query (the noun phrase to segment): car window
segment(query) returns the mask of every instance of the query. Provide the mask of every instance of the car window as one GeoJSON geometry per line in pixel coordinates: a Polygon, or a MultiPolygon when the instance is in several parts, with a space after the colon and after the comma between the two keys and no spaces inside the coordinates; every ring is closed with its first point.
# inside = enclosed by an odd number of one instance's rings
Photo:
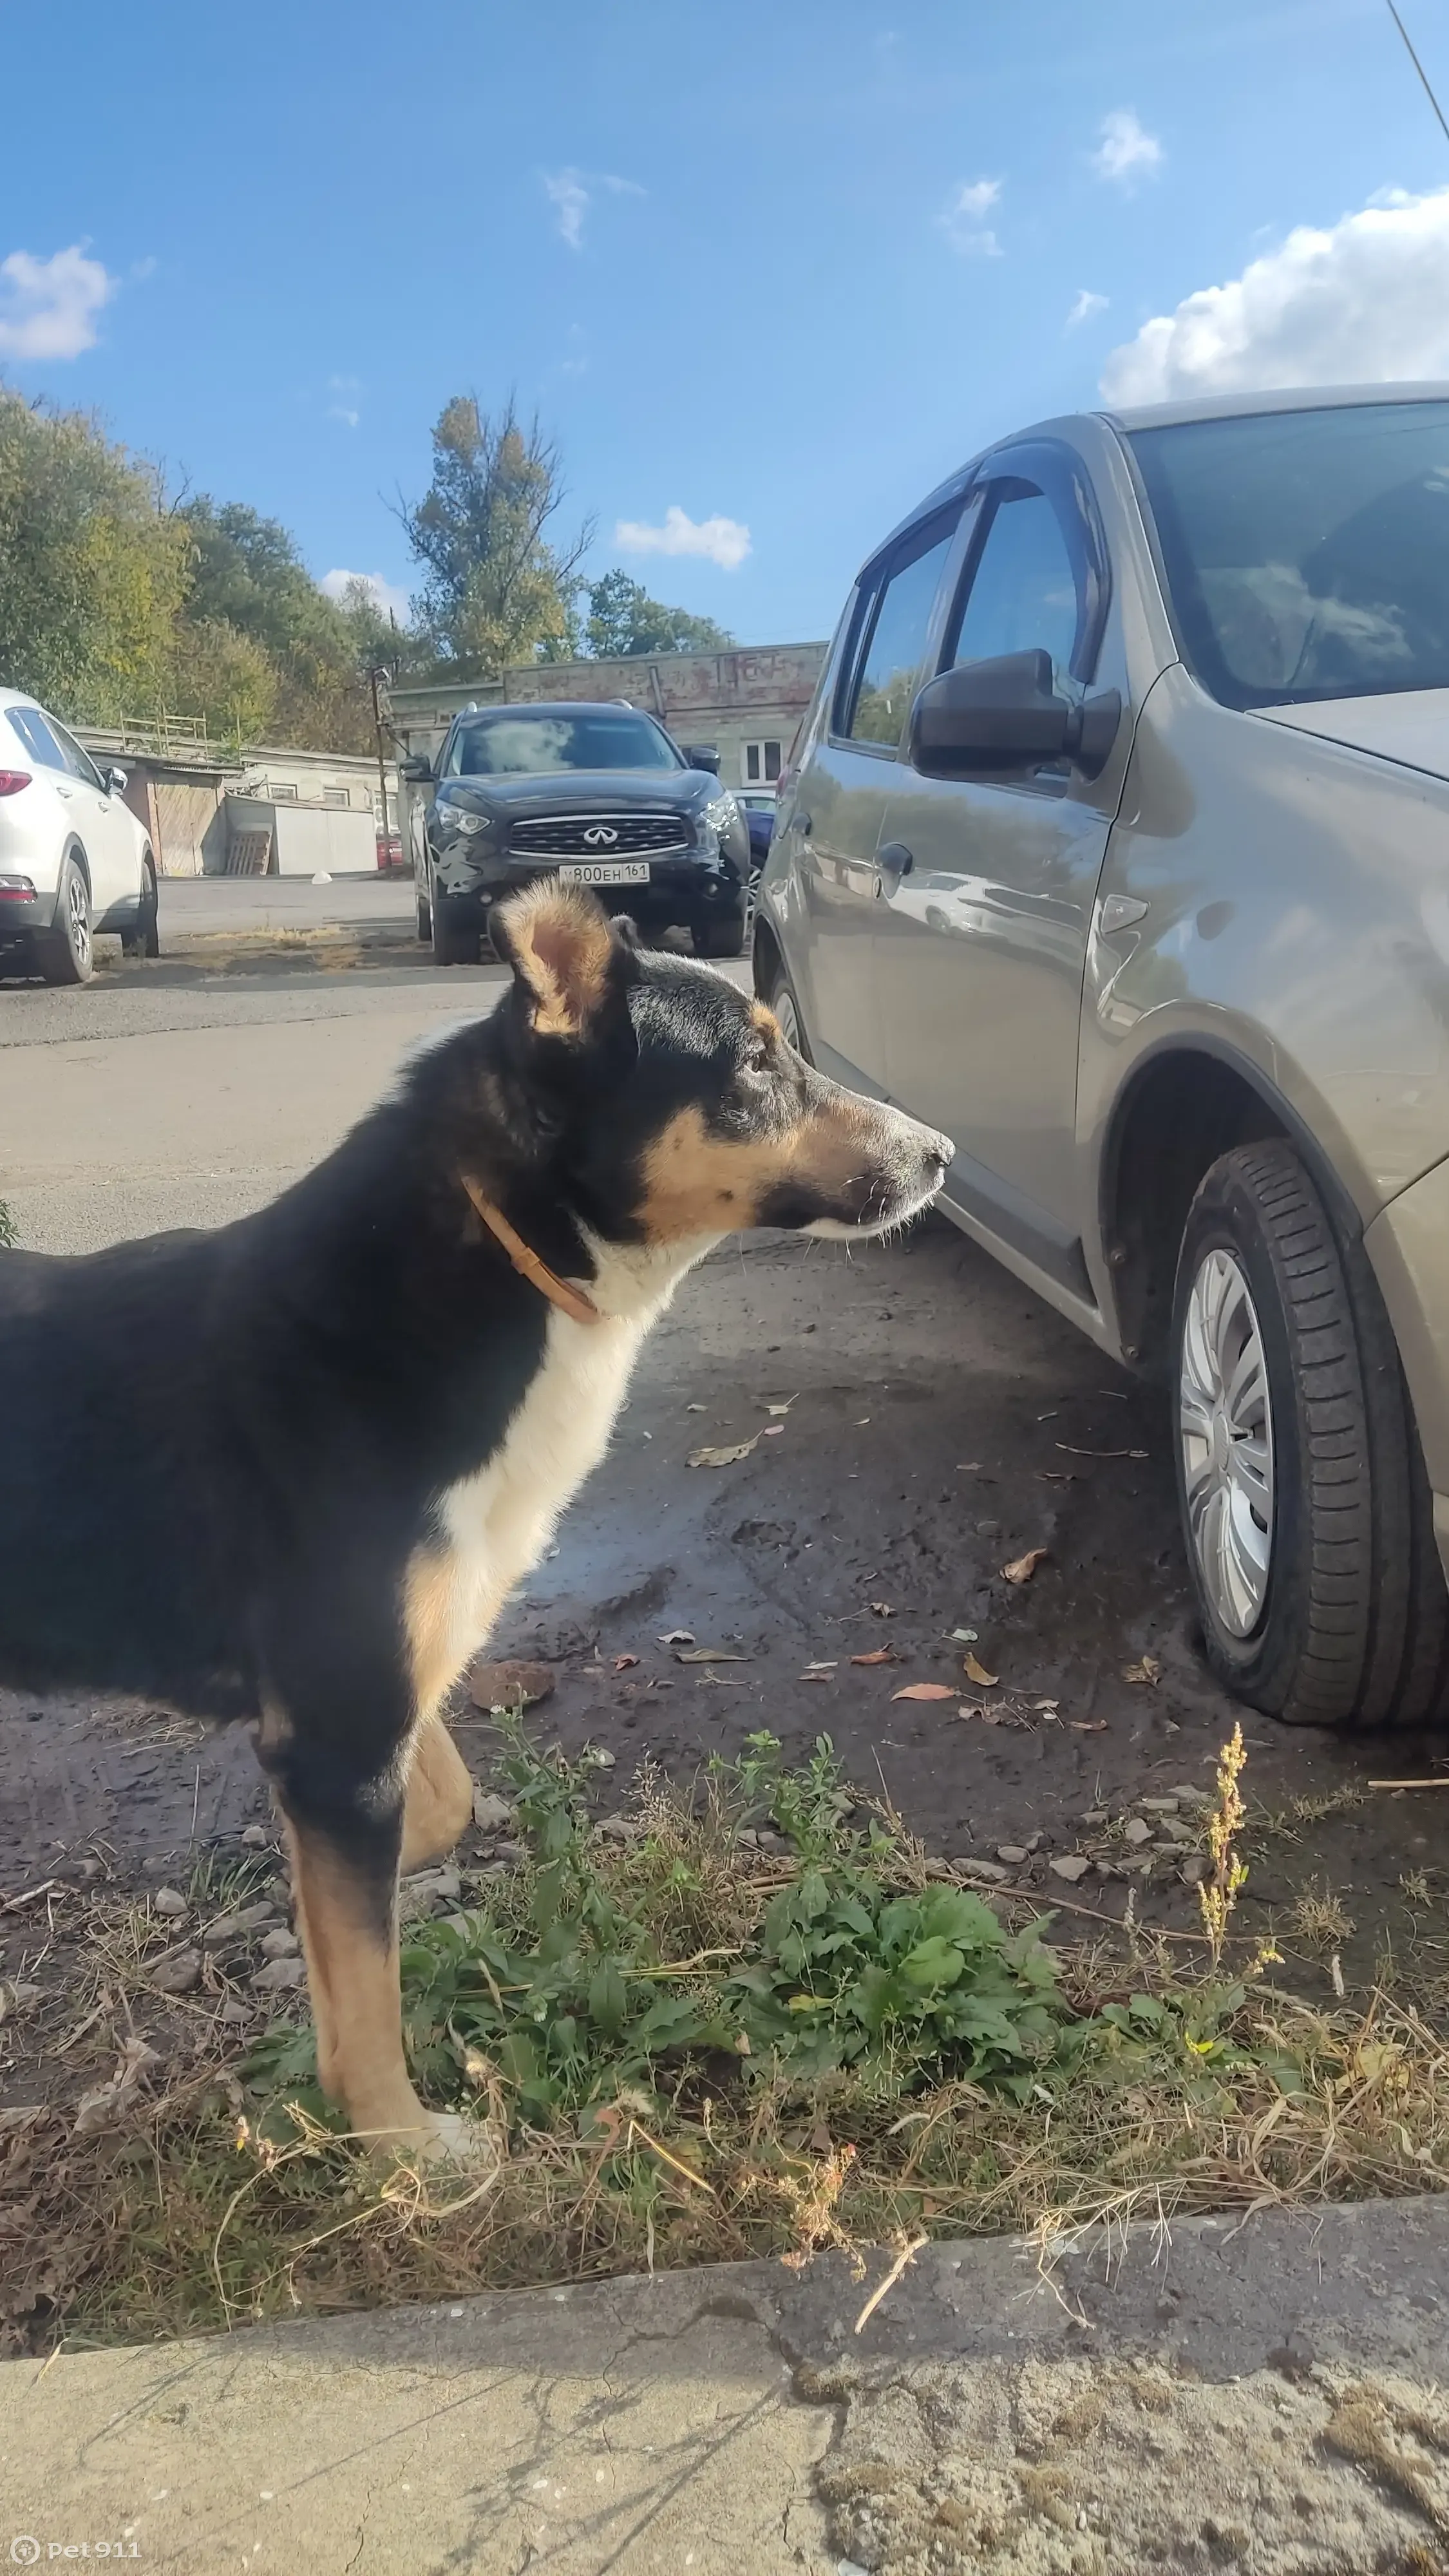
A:
{"type": "Polygon", "coordinates": [[[1028,487],[1007,485],[995,501],[970,580],[948,660],[948,667],[1028,650],[1047,650],[1058,689],[1070,684],[1070,674],[1085,607],[1084,591],[1056,508],[1043,492],[1028,487]]]}
{"type": "Polygon", "coordinates": [[[105,792],[102,780],[95,766],[83,748],[59,721],[48,717],[47,722],[59,748],[64,765],[71,775],[101,792],[105,792]]]}
{"type": "Polygon", "coordinates": [[[45,767],[61,771],[67,768],[66,760],[46,720],[36,707],[12,705],[7,711],[9,725],[33,759],[45,767]]]}
{"type": "Polygon", "coordinates": [[[481,717],[457,728],[447,749],[443,772],[447,776],[536,775],[570,771],[679,770],[686,765],[667,737],[647,716],[627,709],[602,708],[585,714],[517,710],[481,717]]]}
{"type": "Polygon", "coordinates": [[[841,729],[853,740],[896,747],[920,676],[932,611],[955,536],[958,512],[947,521],[935,520],[907,541],[911,550],[896,558],[867,612],[862,628],[862,642],[841,729]]]}
{"type": "Polygon", "coordinates": [[[1169,595],[1188,664],[1219,701],[1235,709],[1449,687],[1449,402],[1431,400],[1357,404],[1175,424],[1130,435],[1160,542],[1169,595]]]}

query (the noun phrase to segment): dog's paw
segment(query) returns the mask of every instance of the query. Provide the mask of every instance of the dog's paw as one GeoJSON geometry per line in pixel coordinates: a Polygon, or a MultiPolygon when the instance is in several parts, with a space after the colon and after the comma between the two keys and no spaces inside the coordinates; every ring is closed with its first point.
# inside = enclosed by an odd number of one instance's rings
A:
{"type": "Polygon", "coordinates": [[[419,2106],[416,2122],[371,2133],[368,2142],[379,2159],[392,2165],[433,2168],[445,2165],[477,2175],[497,2166],[502,2161],[498,2136],[492,2123],[453,2113],[428,2111],[419,2106]]]}

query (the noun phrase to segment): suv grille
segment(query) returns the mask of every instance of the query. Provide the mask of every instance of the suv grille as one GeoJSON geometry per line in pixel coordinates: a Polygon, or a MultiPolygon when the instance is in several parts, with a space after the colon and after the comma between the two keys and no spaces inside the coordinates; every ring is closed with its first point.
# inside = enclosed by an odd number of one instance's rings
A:
{"type": "Polygon", "coordinates": [[[589,814],[520,820],[513,824],[510,839],[511,852],[524,857],[607,861],[612,858],[686,853],[694,846],[688,818],[669,814],[589,814]]]}

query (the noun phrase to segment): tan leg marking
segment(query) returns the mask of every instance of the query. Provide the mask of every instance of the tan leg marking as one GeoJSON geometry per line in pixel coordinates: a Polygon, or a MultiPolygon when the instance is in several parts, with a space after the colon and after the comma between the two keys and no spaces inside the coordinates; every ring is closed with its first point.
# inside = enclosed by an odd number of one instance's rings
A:
{"type": "Polygon", "coordinates": [[[353,2128],[388,2150],[432,2152],[453,2146],[452,2125],[424,2110],[408,2078],[402,2043],[397,1939],[382,1932],[369,1912],[368,1891],[325,1841],[288,1820],[298,1927],[305,1951],[318,2041],[319,2073],[324,2091],[344,2106],[353,2128]]]}
{"type": "Polygon", "coordinates": [[[422,1720],[430,1716],[456,1676],[453,1604],[457,1573],[451,1549],[429,1547],[416,1550],[407,1567],[403,1592],[404,1621],[410,1655],[414,1706],[422,1720]]]}
{"type": "Polygon", "coordinates": [[[451,1850],[472,1819],[473,1783],[468,1768],[444,1722],[435,1715],[422,1720],[414,1741],[406,1791],[401,1868],[405,1874],[451,1850]]]}

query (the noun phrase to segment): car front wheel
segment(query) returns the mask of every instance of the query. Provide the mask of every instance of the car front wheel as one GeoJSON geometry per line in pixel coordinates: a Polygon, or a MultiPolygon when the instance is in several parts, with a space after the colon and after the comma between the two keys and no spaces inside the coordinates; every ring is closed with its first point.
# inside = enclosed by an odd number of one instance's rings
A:
{"type": "Polygon", "coordinates": [[[808,1063],[813,1062],[797,997],[782,963],[776,963],[769,978],[768,1002],[786,1042],[808,1063]]]}
{"type": "Polygon", "coordinates": [[[745,907],[741,906],[703,917],[694,925],[693,940],[696,954],[702,958],[730,959],[739,957],[744,951],[747,928],[745,907]]]}
{"type": "Polygon", "coordinates": [[[431,909],[432,944],[435,965],[441,967],[479,963],[481,951],[481,929],[476,910],[470,905],[441,893],[434,882],[431,909]]]}
{"type": "Polygon", "coordinates": [[[1289,1144],[1277,1140],[1235,1148],[1210,1167],[1190,1208],[1179,1259],[1173,1321],[1175,1448],[1183,1530],[1208,1662],[1233,1695],[1290,1723],[1351,1727],[1422,1724],[1443,1705],[1449,1649],[1449,1599],[1434,1543],[1428,1488],[1395,1344],[1366,1253],[1341,1235],[1303,1162],[1289,1144]]]}

